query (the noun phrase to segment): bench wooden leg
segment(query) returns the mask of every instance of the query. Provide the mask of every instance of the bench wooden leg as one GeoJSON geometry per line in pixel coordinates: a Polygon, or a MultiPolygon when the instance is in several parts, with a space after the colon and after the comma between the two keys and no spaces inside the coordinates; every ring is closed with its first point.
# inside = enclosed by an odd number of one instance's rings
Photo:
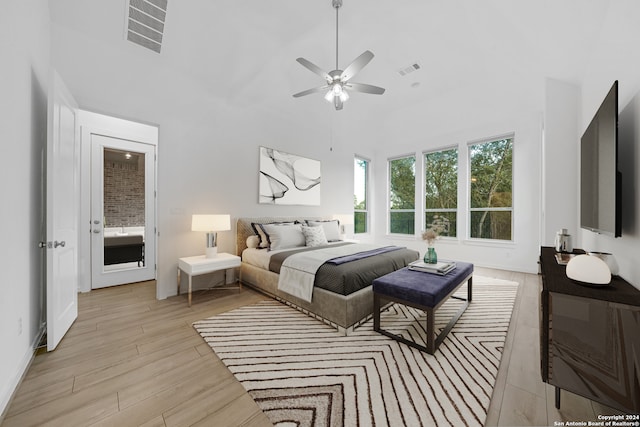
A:
{"type": "Polygon", "coordinates": [[[380,331],[380,297],[379,295],[374,293],[373,315],[374,319],[374,331],[380,331]]]}
{"type": "MultiPolygon", "coordinates": [[[[435,339],[434,350],[438,348],[441,343],[448,334],[450,332],[469,305],[469,301],[454,296],[453,298],[458,299],[464,301],[464,304],[460,308],[457,313],[453,316],[449,322],[445,327],[435,339]]],[[[430,338],[433,339],[433,334],[430,338]]]]}
{"type": "Polygon", "coordinates": [[[434,325],[435,311],[432,307],[425,310],[426,314],[426,351],[430,354],[434,354],[436,348],[435,345],[435,330],[434,325]]]}

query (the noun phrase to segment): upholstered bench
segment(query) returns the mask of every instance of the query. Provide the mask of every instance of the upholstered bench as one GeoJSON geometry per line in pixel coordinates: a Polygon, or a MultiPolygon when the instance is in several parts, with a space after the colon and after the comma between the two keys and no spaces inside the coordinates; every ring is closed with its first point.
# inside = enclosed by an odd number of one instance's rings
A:
{"type": "Polygon", "coordinates": [[[472,286],[473,264],[461,262],[457,262],[455,269],[442,276],[430,273],[411,270],[406,267],[373,280],[374,306],[374,330],[406,344],[427,352],[433,354],[468,306],[472,299],[472,286]],[[417,343],[380,328],[381,300],[394,302],[409,306],[425,311],[426,315],[426,346],[417,343]],[[436,310],[450,297],[466,301],[436,338],[435,336],[434,319],[436,310]],[[468,283],[466,299],[452,295],[466,282],[468,283]]]}

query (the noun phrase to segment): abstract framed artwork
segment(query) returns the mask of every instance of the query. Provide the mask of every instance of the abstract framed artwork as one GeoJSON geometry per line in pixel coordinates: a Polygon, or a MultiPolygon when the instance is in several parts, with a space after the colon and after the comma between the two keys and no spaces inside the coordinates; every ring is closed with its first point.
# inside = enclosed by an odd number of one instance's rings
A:
{"type": "Polygon", "coordinates": [[[259,202],[266,204],[301,205],[320,206],[321,166],[320,161],[265,147],[260,147],[259,178],[259,202]]]}

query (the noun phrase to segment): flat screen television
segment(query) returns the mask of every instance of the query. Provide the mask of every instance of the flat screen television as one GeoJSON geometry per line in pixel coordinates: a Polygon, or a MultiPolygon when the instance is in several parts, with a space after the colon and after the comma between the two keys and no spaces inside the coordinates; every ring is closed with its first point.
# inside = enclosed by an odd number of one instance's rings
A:
{"type": "Polygon", "coordinates": [[[588,230],[617,237],[621,237],[621,176],[618,166],[618,81],[615,81],[581,138],[580,187],[580,215],[581,227],[588,230]]]}

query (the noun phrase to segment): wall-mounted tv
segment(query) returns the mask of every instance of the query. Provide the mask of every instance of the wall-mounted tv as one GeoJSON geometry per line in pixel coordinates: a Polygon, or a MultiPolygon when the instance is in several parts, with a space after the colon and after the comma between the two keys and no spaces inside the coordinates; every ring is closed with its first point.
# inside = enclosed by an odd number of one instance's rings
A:
{"type": "Polygon", "coordinates": [[[621,177],[618,166],[618,81],[615,81],[583,135],[581,139],[580,188],[580,215],[581,227],[588,230],[617,237],[621,237],[621,177]]]}

